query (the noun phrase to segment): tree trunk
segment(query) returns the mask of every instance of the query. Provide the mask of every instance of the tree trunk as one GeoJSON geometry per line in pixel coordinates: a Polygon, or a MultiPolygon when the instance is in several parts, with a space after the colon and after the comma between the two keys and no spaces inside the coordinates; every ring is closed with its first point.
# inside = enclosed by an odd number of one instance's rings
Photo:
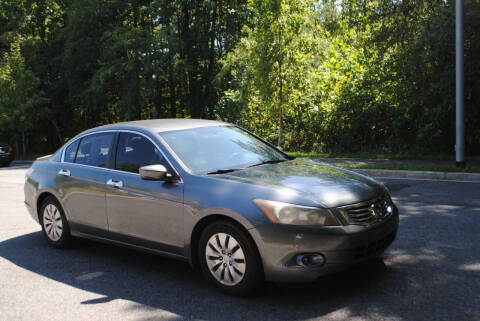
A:
{"type": "Polygon", "coordinates": [[[22,159],[25,159],[26,153],[27,148],[25,138],[25,133],[26,132],[22,131],[22,159]]]}
{"type": "Polygon", "coordinates": [[[277,146],[280,147],[281,147],[282,140],[283,128],[283,111],[281,106],[280,108],[279,119],[278,136],[278,141],[277,146]]]}
{"type": "Polygon", "coordinates": [[[278,142],[276,146],[281,147],[282,142],[283,126],[283,88],[282,69],[282,63],[279,63],[280,80],[279,93],[279,109],[280,107],[279,115],[278,134],[278,142]]]}
{"type": "Polygon", "coordinates": [[[18,138],[18,134],[16,134],[15,137],[15,158],[18,159],[20,155],[19,148],[18,138]]]}
{"type": "Polygon", "coordinates": [[[55,129],[57,134],[57,138],[59,139],[59,143],[60,145],[58,146],[62,146],[63,144],[63,137],[62,137],[60,129],[56,120],[54,119],[51,120],[51,121],[55,129]]]}

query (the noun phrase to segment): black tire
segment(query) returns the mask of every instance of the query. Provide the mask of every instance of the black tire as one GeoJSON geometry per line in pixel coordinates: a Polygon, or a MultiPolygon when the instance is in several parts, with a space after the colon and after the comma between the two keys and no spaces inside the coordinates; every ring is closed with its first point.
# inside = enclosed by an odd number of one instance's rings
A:
{"type": "Polygon", "coordinates": [[[68,223],[62,207],[55,197],[49,196],[43,201],[40,209],[40,213],[39,218],[43,233],[46,240],[49,245],[56,248],[67,248],[71,243],[72,239],[68,223]],[[57,240],[52,239],[48,234],[44,222],[45,209],[50,205],[53,205],[58,211],[61,217],[62,228],[61,237],[57,240]]]}
{"type": "Polygon", "coordinates": [[[222,292],[230,295],[239,296],[244,296],[250,294],[262,284],[264,280],[264,275],[261,260],[256,247],[254,243],[244,230],[234,223],[227,220],[220,220],[212,223],[205,228],[201,235],[198,246],[198,257],[201,270],[205,278],[218,289],[222,292]],[[229,235],[234,238],[236,242],[240,245],[245,257],[245,272],[240,282],[234,285],[226,285],[221,283],[213,276],[207,263],[206,253],[206,249],[209,239],[217,233],[224,233],[229,235]]]}

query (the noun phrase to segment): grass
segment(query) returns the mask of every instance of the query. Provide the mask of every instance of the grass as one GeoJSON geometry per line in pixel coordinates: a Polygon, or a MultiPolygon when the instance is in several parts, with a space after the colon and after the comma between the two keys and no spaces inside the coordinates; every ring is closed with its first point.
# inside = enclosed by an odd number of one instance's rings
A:
{"type": "MultiPolygon", "coordinates": [[[[454,160],[454,154],[450,155],[442,154],[431,155],[411,154],[396,154],[374,153],[368,153],[364,152],[356,153],[330,153],[308,152],[287,152],[287,154],[297,157],[308,157],[331,158],[352,158],[375,159],[387,159],[410,160],[454,160]]],[[[465,159],[468,161],[480,161],[480,156],[470,156],[465,159]]]]}
{"type": "MultiPolygon", "coordinates": [[[[431,155],[407,154],[393,154],[371,153],[329,153],[307,152],[286,152],[290,155],[297,157],[328,158],[380,159],[395,160],[425,160],[427,164],[422,164],[405,162],[405,164],[397,164],[399,163],[389,164],[384,162],[376,164],[363,164],[336,162],[335,165],[341,167],[352,169],[375,169],[398,170],[423,171],[446,172],[480,173],[480,167],[476,166],[458,167],[454,165],[454,155],[447,155],[443,154],[431,155]],[[427,162],[430,161],[451,161],[453,165],[445,164],[435,164],[435,162],[427,162]]],[[[473,156],[471,157],[467,157],[466,162],[476,161],[480,161],[480,156],[473,156]]]]}
{"type": "Polygon", "coordinates": [[[352,169],[376,169],[399,170],[422,171],[445,172],[455,172],[476,173],[480,173],[480,167],[467,167],[469,166],[463,168],[454,166],[441,166],[419,165],[403,165],[369,164],[353,164],[339,163],[335,163],[336,166],[352,169]]]}

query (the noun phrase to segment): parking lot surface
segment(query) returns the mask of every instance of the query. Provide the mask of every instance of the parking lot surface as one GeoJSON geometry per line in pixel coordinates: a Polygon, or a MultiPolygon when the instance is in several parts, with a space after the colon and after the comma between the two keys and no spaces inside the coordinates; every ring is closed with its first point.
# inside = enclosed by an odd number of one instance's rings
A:
{"type": "Polygon", "coordinates": [[[247,298],[234,298],[218,293],[205,282],[200,275],[184,263],[127,249],[81,240],[72,249],[60,250],[49,248],[44,241],[38,224],[32,220],[23,205],[23,179],[26,168],[0,168],[0,320],[260,320],[480,320],[480,184],[446,181],[383,179],[400,210],[400,226],[397,239],[380,260],[337,274],[324,277],[312,284],[267,284],[254,296],[247,298]]]}

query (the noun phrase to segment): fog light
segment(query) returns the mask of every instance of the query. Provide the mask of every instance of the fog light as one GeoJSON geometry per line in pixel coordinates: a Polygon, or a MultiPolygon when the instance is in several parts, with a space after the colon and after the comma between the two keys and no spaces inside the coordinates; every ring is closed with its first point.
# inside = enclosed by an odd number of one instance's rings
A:
{"type": "Polygon", "coordinates": [[[300,266],[320,266],[324,264],[325,263],[325,259],[323,255],[318,253],[313,253],[311,254],[302,254],[297,256],[297,264],[300,266]]]}

